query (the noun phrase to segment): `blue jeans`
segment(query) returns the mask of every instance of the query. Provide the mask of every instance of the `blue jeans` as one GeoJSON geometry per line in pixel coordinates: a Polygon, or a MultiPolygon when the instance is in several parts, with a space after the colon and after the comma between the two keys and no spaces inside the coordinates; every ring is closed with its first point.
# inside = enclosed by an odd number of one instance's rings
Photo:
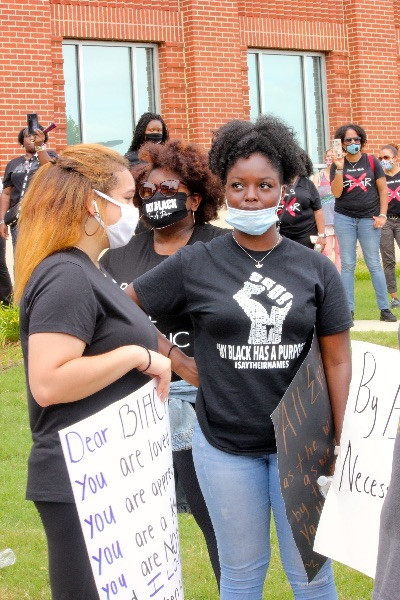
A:
{"type": "Polygon", "coordinates": [[[261,600],[264,583],[270,559],[270,512],[272,507],[278,538],[282,563],[296,600],[337,600],[337,596],[330,559],[328,559],[314,580],[309,584],[301,558],[294,541],[286,515],[284,502],[281,494],[276,453],[259,457],[228,454],[213,447],[206,440],[197,422],[195,429],[193,443],[193,454],[196,471],[216,535],[221,568],[221,600],[261,600]]]}
{"type": "Polygon", "coordinates": [[[350,310],[354,312],[354,273],[356,265],[356,246],[357,240],[359,240],[365,261],[369,271],[377,300],[378,306],[380,310],[389,308],[386,287],[386,282],[383,270],[380,261],[380,255],[379,253],[381,230],[373,227],[373,218],[353,218],[335,212],[334,225],[335,231],[338,238],[341,255],[341,276],[346,292],[350,310]]]}

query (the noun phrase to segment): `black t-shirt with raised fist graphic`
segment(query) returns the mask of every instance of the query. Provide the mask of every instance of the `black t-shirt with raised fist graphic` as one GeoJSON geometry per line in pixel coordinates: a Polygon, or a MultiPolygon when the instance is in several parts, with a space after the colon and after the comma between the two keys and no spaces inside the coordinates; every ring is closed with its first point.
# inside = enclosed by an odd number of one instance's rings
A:
{"type": "Polygon", "coordinates": [[[299,238],[303,238],[308,235],[315,235],[318,233],[314,215],[314,211],[321,209],[321,201],[319,193],[314,183],[304,176],[300,176],[294,184],[287,186],[286,193],[278,208],[278,215],[280,222],[280,230],[281,234],[290,239],[295,240],[299,238]]]}
{"type": "Polygon", "coordinates": [[[184,248],[132,283],[145,310],[152,315],[189,311],[194,322],[194,354],[199,371],[200,381],[196,404],[196,410],[202,431],[212,445],[228,453],[259,455],[276,451],[274,429],[270,417],[308,352],[315,325],[318,337],[347,330],[352,322],[340,276],[330,260],[316,252],[284,238],[276,248],[262,261],[265,252],[248,252],[263,265],[259,269],[228,234],[214,239],[207,244],[200,242],[184,248]]]}

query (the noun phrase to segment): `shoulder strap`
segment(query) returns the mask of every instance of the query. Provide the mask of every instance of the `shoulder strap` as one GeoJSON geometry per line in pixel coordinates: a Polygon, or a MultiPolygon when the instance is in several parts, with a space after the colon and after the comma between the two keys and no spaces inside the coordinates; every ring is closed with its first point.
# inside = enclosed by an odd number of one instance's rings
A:
{"type": "Polygon", "coordinates": [[[372,155],[368,154],[368,159],[373,173],[375,174],[375,163],[372,155]]]}

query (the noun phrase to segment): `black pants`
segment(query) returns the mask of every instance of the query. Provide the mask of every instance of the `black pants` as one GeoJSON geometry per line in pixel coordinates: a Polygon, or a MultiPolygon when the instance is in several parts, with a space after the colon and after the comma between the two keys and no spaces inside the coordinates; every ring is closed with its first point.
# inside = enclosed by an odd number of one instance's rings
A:
{"type": "Polygon", "coordinates": [[[50,502],[34,502],[39,513],[46,533],[48,548],[49,572],[52,600],[100,600],[95,583],[77,511],[75,504],[50,502]]]}
{"type": "MultiPolygon", "coordinates": [[[[220,581],[220,566],[216,539],[214,531],[205,501],[199,485],[193,461],[192,450],[173,451],[173,461],[174,469],[185,493],[188,502],[192,513],[205,538],[211,563],[217,582],[219,589],[220,581]]],[[[184,555],[181,560],[185,560],[184,555]]]]}
{"type": "Polygon", "coordinates": [[[9,305],[12,292],[12,287],[10,275],[7,267],[6,260],[6,241],[0,235],[0,302],[9,305]]]}

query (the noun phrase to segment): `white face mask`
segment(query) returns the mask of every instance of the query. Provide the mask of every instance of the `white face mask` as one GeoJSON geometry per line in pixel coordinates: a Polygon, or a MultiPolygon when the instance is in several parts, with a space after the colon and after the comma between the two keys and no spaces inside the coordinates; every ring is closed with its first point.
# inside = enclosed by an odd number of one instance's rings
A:
{"type": "Polygon", "coordinates": [[[95,189],[93,191],[108,201],[120,207],[121,211],[121,218],[114,224],[106,226],[100,217],[100,216],[97,204],[95,200],[92,201],[96,211],[94,217],[102,226],[104,228],[110,244],[110,249],[122,247],[128,244],[134,233],[139,220],[139,210],[134,206],[120,203],[109,196],[95,189]]]}

